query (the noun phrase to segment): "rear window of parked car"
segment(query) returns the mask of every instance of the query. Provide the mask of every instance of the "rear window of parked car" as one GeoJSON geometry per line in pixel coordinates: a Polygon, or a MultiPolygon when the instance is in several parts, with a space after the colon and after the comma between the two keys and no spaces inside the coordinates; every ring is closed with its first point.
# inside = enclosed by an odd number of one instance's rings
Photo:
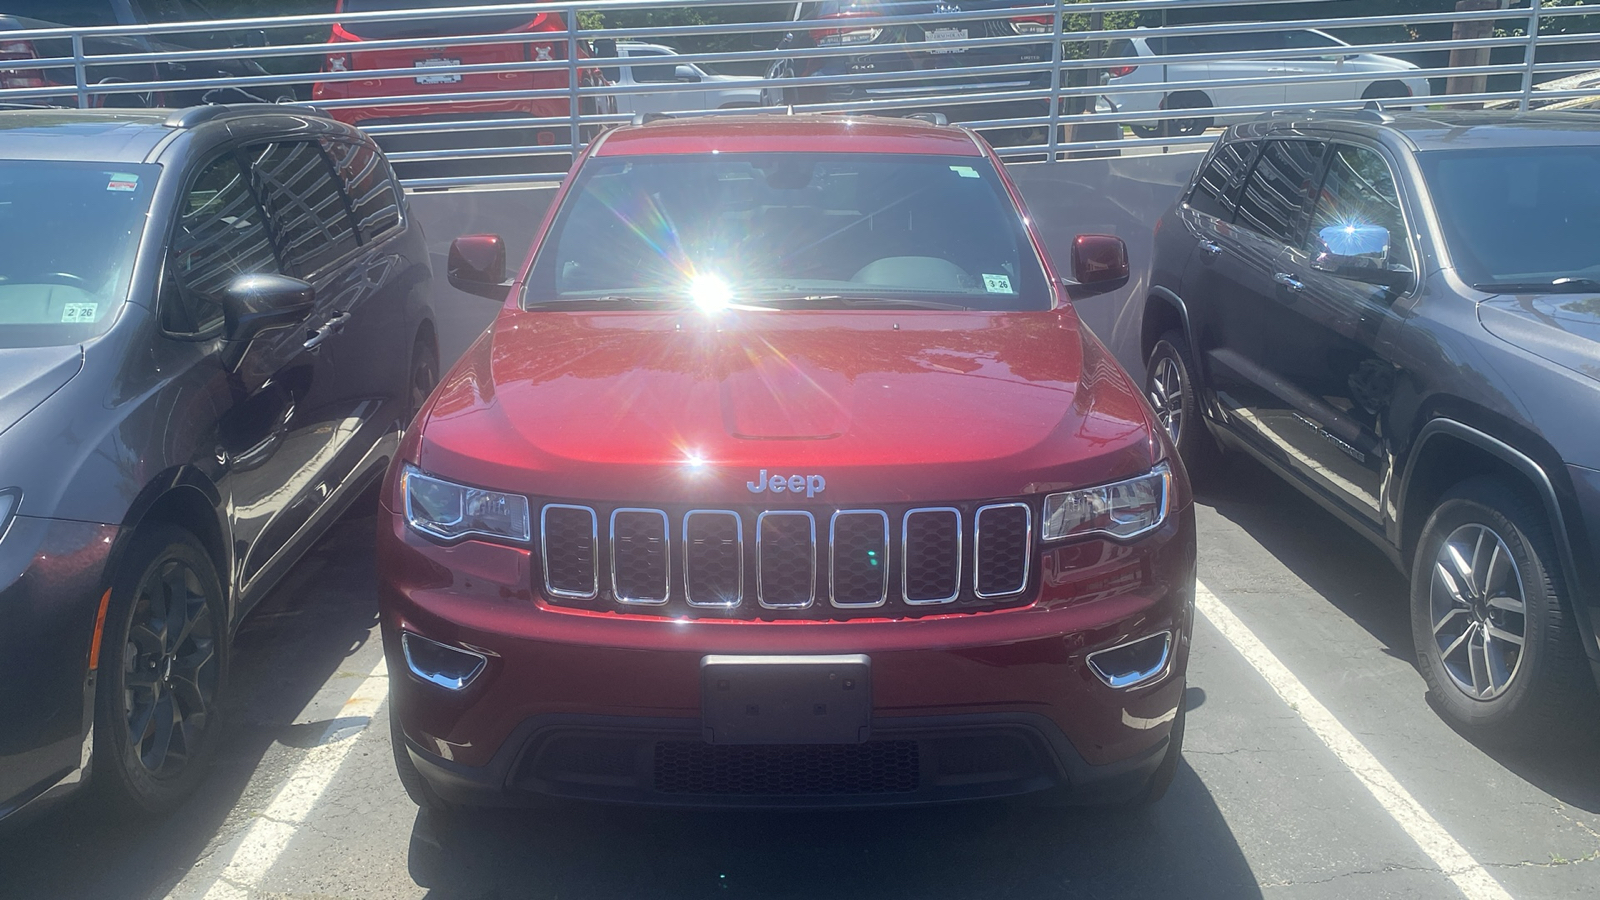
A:
{"type": "Polygon", "coordinates": [[[984,158],[843,153],[762,153],[594,159],[583,167],[530,276],[529,301],[578,300],[620,295],[667,300],[685,298],[696,280],[710,275],[728,284],[736,302],[926,299],[976,309],[1045,309],[1052,295],[1021,218],[991,164],[984,158]]]}

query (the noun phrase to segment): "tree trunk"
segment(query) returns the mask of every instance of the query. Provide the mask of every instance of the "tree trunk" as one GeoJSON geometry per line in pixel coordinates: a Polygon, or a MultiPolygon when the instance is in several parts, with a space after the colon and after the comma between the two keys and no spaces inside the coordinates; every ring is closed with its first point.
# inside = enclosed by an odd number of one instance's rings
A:
{"type": "MultiPolygon", "coordinates": [[[[1452,40],[1475,40],[1493,37],[1494,20],[1485,19],[1454,22],[1452,40]]],[[[1484,47],[1451,49],[1449,63],[1450,68],[1474,67],[1487,65],[1490,60],[1490,48],[1484,47]]],[[[1487,75],[1475,75],[1451,76],[1447,79],[1446,94],[1476,94],[1485,92],[1487,84],[1487,75]]],[[[1503,9],[1506,4],[1500,0],[1459,0],[1455,5],[1456,11],[1485,11],[1503,9]]],[[[1481,102],[1472,102],[1472,106],[1481,106],[1481,102]]]]}

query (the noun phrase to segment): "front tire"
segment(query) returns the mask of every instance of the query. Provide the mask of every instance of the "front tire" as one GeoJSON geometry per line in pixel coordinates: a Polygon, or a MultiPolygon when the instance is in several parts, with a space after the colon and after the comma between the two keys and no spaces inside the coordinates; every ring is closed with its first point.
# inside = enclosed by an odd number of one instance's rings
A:
{"type": "Polygon", "coordinates": [[[1573,619],[1547,515],[1538,502],[1497,479],[1478,476],[1449,489],[1429,518],[1420,536],[1411,578],[1411,621],[1419,668],[1441,714],[1460,729],[1496,737],[1538,739],[1593,714],[1596,693],[1573,619]]]}
{"type": "Polygon", "coordinates": [[[1163,334],[1153,347],[1147,362],[1145,392],[1159,423],[1175,446],[1192,481],[1200,484],[1215,474],[1221,463],[1221,453],[1204,421],[1192,352],[1185,337],[1180,331],[1172,330],[1163,334]]]}
{"type": "Polygon", "coordinates": [[[113,582],[102,641],[96,700],[95,782],[111,803],[135,813],[162,814],[176,807],[197,787],[216,748],[218,703],[227,678],[229,652],[223,588],[209,555],[193,534],[176,526],[161,525],[136,532],[113,582]]]}
{"type": "Polygon", "coordinates": [[[407,750],[406,739],[398,721],[397,711],[391,698],[388,711],[391,745],[398,778],[408,797],[420,808],[436,813],[449,813],[453,808],[435,792],[418,769],[407,750]]]}
{"type": "Polygon", "coordinates": [[[1185,698],[1180,700],[1180,704],[1172,725],[1167,750],[1145,789],[1132,803],[1136,806],[1148,806],[1159,802],[1167,793],[1173,783],[1182,760],[1182,750],[1185,731],[1186,713],[1186,705],[1185,698]]]}

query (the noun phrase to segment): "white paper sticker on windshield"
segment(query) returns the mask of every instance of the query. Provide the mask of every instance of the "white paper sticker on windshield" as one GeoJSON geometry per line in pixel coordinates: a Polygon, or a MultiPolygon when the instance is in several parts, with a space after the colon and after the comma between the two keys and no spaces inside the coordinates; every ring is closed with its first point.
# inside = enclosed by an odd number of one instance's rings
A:
{"type": "Polygon", "coordinates": [[[1015,293],[1011,285],[1009,277],[1005,275],[1001,275],[983,274],[985,290],[990,293],[1005,293],[1010,294],[1015,293]]]}
{"type": "Polygon", "coordinates": [[[63,309],[61,323],[92,323],[96,320],[98,303],[65,303],[63,309]]]}
{"type": "Polygon", "coordinates": [[[963,178],[980,178],[979,174],[975,168],[967,166],[953,165],[949,167],[951,171],[955,172],[963,178]]]}
{"type": "Polygon", "coordinates": [[[138,175],[125,173],[112,173],[106,190],[114,192],[135,192],[138,188],[138,175]]]}

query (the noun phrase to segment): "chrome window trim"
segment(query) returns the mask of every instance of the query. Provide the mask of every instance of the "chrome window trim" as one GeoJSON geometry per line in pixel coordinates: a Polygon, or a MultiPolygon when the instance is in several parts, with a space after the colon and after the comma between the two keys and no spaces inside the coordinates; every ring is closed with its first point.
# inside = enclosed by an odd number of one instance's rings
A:
{"type": "Polygon", "coordinates": [[[829,535],[829,601],[832,606],[843,609],[861,609],[881,607],[887,603],[890,578],[890,572],[887,559],[890,549],[891,538],[889,517],[885,511],[880,509],[839,509],[834,511],[830,518],[829,535]],[[851,603],[841,602],[837,599],[835,587],[836,555],[836,527],[840,517],[853,515],[877,516],[882,522],[882,545],[884,556],[884,564],[882,568],[882,585],[880,597],[875,601],[860,603],[851,603]]]}
{"type": "Polygon", "coordinates": [[[719,609],[733,609],[741,606],[745,584],[745,563],[742,524],[742,518],[738,512],[729,510],[695,509],[685,513],[682,523],[683,565],[684,594],[687,605],[696,608],[719,609]],[[690,587],[690,546],[689,529],[691,519],[698,515],[732,517],[736,530],[738,570],[736,594],[731,602],[697,602],[693,597],[690,587]]]}
{"type": "Polygon", "coordinates": [[[1023,502],[1007,502],[982,506],[976,511],[974,519],[974,553],[973,584],[974,594],[977,598],[986,600],[1014,596],[1026,591],[1031,573],[1034,532],[1030,505],[1023,502]],[[986,511],[1020,507],[1025,512],[1027,525],[1025,531],[1024,558],[1021,574],[1021,582],[1016,590],[986,593],[981,590],[981,522],[986,511]]]}
{"type": "Polygon", "coordinates": [[[613,510],[608,520],[609,564],[613,597],[618,603],[635,606],[664,606],[670,601],[672,546],[670,540],[670,519],[664,510],[649,508],[619,507],[613,510]],[[616,522],[618,515],[626,513],[650,514],[660,517],[665,567],[662,595],[661,599],[637,598],[624,597],[617,582],[617,547],[616,522]]]}
{"type": "Polygon", "coordinates": [[[964,554],[964,547],[961,511],[954,507],[922,507],[907,510],[902,518],[902,599],[907,605],[916,606],[939,605],[951,603],[960,597],[963,572],[964,554]],[[945,598],[919,599],[911,599],[908,588],[909,584],[909,520],[914,514],[949,513],[954,515],[956,520],[956,572],[954,593],[945,598]]]}
{"type": "Polygon", "coordinates": [[[544,505],[540,514],[540,549],[545,591],[551,596],[563,599],[594,600],[598,597],[598,518],[596,512],[592,507],[578,505],[553,503],[544,505]],[[585,512],[589,515],[591,523],[592,574],[591,579],[592,589],[587,593],[562,590],[552,586],[550,579],[550,569],[547,545],[547,520],[548,512],[553,509],[567,509],[585,512]]]}
{"type": "Polygon", "coordinates": [[[813,605],[816,597],[817,579],[816,575],[817,555],[816,520],[812,512],[801,510],[767,510],[759,514],[756,528],[757,598],[760,606],[767,609],[808,609],[813,605]],[[767,518],[778,516],[802,516],[807,519],[810,529],[811,582],[808,599],[802,604],[769,604],[764,596],[762,581],[762,528],[767,518]]]}

